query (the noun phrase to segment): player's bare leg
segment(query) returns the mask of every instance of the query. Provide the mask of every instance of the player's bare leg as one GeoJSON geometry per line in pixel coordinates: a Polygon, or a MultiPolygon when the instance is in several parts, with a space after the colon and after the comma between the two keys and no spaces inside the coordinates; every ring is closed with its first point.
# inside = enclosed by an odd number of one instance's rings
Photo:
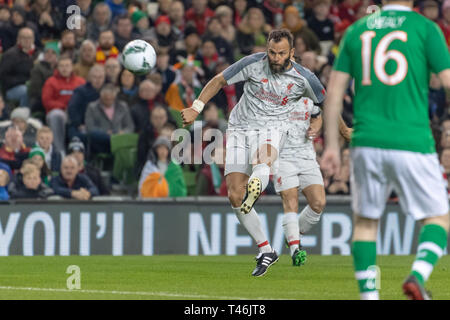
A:
{"type": "Polygon", "coordinates": [[[426,218],[421,221],[423,225],[420,232],[419,241],[416,258],[412,266],[411,272],[404,282],[402,288],[403,291],[407,298],[413,300],[427,300],[431,299],[431,295],[425,288],[425,284],[432,272],[434,267],[441,256],[442,256],[447,245],[447,239],[450,223],[449,214],[445,214],[445,215],[426,218]]]}
{"type": "Polygon", "coordinates": [[[240,207],[246,191],[246,187],[248,179],[248,175],[237,172],[233,172],[226,175],[226,182],[228,190],[228,197],[232,206],[232,208],[241,225],[245,228],[256,243],[259,249],[260,253],[256,258],[258,264],[252,274],[254,276],[260,276],[264,275],[269,267],[279,259],[276,253],[272,248],[264,232],[259,218],[254,208],[253,208],[246,214],[242,213],[240,207]]]}
{"type": "Polygon", "coordinates": [[[282,199],[284,213],[282,225],[286,240],[286,242],[290,250],[290,254],[292,258],[292,262],[294,266],[299,266],[303,265],[306,261],[306,252],[303,250],[301,250],[300,241],[300,234],[298,222],[298,198],[299,196],[297,187],[289,189],[279,192],[282,199]]]}
{"type": "Polygon", "coordinates": [[[258,149],[253,157],[252,162],[253,166],[253,170],[252,174],[248,180],[246,192],[241,205],[241,209],[242,213],[246,214],[250,212],[261,194],[267,186],[269,181],[270,172],[270,168],[272,164],[277,158],[278,154],[278,150],[270,144],[262,144],[258,149]]]}

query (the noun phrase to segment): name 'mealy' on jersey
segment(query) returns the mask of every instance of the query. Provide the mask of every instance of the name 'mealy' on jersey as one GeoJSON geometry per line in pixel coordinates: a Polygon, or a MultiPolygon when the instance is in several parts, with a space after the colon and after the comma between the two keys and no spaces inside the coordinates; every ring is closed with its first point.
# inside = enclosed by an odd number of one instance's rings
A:
{"type": "Polygon", "coordinates": [[[284,126],[289,118],[300,98],[304,97],[308,97],[316,104],[320,104],[324,100],[325,90],[319,80],[311,71],[292,61],[292,67],[284,72],[279,74],[272,72],[269,65],[268,58],[266,53],[256,53],[243,58],[223,71],[223,76],[229,85],[245,80],[244,91],[239,101],[233,109],[229,118],[229,128],[259,128],[271,126],[284,126]]]}
{"type": "Polygon", "coordinates": [[[316,159],[316,154],[312,140],[307,135],[307,131],[310,126],[311,117],[312,119],[320,115],[321,110],[316,104],[315,106],[311,99],[304,97],[295,104],[294,110],[290,112],[288,123],[286,138],[283,147],[280,152],[280,159],[295,160],[299,158],[304,159],[316,159]]]}

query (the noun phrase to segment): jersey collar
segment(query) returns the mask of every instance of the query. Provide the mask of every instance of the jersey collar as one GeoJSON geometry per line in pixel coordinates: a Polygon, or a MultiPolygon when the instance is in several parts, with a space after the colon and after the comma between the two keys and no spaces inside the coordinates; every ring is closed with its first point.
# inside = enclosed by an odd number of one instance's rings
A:
{"type": "Polygon", "coordinates": [[[403,5],[393,4],[389,4],[384,6],[383,5],[382,10],[385,11],[389,10],[400,11],[411,11],[413,10],[409,7],[403,5]]]}

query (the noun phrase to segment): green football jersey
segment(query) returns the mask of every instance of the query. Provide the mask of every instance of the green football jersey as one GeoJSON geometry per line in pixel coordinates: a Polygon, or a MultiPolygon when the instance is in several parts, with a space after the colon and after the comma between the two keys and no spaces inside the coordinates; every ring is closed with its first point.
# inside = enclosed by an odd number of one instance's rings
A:
{"type": "Polygon", "coordinates": [[[388,5],[382,10],[359,20],[349,27],[341,42],[338,54],[333,69],[350,74],[354,78],[355,94],[353,107],[354,111],[353,131],[351,146],[363,146],[387,149],[405,150],[424,153],[435,153],[435,146],[429,122],[428,105],[429,82],[431,73],[438,73],[450,67],[450,55],[442,33],[437,24],[404,6],[388,5]]]}

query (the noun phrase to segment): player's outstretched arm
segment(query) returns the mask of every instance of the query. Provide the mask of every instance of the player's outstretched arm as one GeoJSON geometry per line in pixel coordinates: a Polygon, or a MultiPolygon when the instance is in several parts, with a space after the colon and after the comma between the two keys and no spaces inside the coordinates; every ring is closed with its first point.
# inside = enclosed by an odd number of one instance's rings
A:
{"type": "Polygon", "coordinates": [[[183,125],[188,125],[195,121],[196,117],[200,114],[205,104],[209,102],[219,91],[223,87],[227,84],[227,83],[222,73],[219,73],[213,78],[208,82],[202,90],[198,98],[194,101],[192,107],[188,108],[181,111],[182,121],[183,119],[183,125]]]}

